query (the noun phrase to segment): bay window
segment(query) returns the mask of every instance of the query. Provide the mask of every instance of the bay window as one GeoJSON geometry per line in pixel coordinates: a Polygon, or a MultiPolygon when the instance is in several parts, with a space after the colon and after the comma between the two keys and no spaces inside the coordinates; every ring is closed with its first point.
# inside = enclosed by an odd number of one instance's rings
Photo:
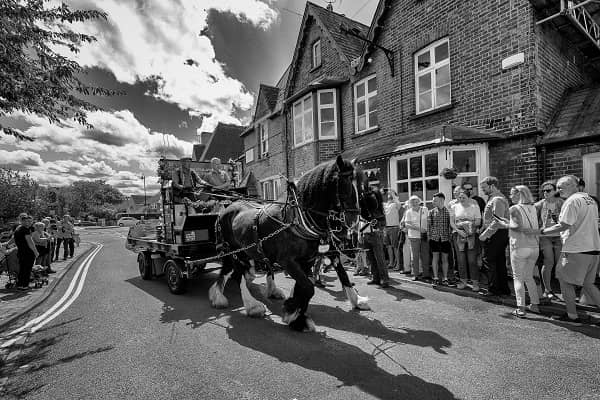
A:
{"type": "Polygon", "coordinates": [[[313,140],[313,107],[312,94],[309,94],[293,104],[293,121],[294,143],[296,147],[307,143],[313,140]]]}
{"type": "Polygon", "coordinates": [[[337,137],[337,106],[336,89],[328,89],[326,90],[321,90],[317,92],[318,104],[318,121],[319,139],[333,139],[337,137]]]}

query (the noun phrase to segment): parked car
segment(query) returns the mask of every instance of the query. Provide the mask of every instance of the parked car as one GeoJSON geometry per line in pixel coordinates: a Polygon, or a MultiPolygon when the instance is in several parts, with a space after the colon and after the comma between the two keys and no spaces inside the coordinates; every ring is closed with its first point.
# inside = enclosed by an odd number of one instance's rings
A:
{"type": "Polygon", "coordinates": [[[117,225],[120,227],[127,226],[131,226],[136,225],[139,221],[138,219],[131,217],[122,217],[117,221],[117,225]]]}

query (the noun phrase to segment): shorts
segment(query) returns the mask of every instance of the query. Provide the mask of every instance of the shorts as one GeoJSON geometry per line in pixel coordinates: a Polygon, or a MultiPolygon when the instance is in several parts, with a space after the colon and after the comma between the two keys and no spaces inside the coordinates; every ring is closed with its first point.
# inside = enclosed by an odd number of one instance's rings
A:
{"type": "Polygon", "coordinates": [[[582,286],[585,284],[594,284],[596,275],[598,271],[598,263],[600,255],[594,255],[578,253],[566,253],[562,252],[556,267],[556,276],[558,279],[570,284],[578,286],[582,286]]]}
{"type": "Polygon", "coordinates": [[[431,251],[431,252],[438,253],[444,253],[448,254],[451,253],[451,246],[450,241],[443,241],[429,240],[429,244],[431,251]]]}
{"type": "Polygon", "coordinates": [[[392,226],[390,227],[386,227],[385,229],[384,240],[384,245],[389,246],[397,247],[398,246],[399,240],[400,229],[401,228],[392,226]]]}

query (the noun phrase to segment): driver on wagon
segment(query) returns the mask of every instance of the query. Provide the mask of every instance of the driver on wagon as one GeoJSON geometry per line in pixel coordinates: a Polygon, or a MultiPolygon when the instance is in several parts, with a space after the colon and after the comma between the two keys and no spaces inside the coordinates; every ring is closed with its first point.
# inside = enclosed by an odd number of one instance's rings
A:
{"type": "Polygon", "coordinates": [[[231,181],[229,175],[222,169],[221,164],[221,160],[217,157],[213,157],[211,160],[211,170],[209,171],[203,176],[205,181],[206,181],[216,189],[226,190],[231,188],[231,181]]]}
{"type": "Polygon", "coordinates": [[[180,159],[181,166],[173,171],[172,178],[173,193],[176,201],[183,201],[186,196],[194,197],[194,191],[199,185],[210,185],[200,177],[191,167],[191,157],[184,157],[180,159]]]}

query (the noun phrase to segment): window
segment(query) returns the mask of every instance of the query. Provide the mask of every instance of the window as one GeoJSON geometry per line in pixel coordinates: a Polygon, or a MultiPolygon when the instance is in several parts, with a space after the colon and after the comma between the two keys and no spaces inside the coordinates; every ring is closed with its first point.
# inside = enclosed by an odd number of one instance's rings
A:
{"type": "Polygon", "coordinates": [[[316,68],[320,66],[321,64],[321,45],[320,40],[318,40],[312,44],[312,68],[316,68]]]}
{"type": "Polygon", "coordinates": [[[414,195],[418,196],[427,203],[431,203],[433,199],[433,195],[440,191],[439,190],[438,151],[431,153],[414,155],[402,158],[396,160],[396,188],[400,201],[406,201],[410,196],[414,195]]]}
{"type": "Polygon", "coordinates": [[[448,39],[442,39],[415,54],[416,113],[418,114],[438,108],[451,103],[450,57],[449,56],[449,43],[448,39]]]}
{"type": "Polygon", "coordinates": [[[377,85],[376,76],[372,76],[364,79],[354,85],[354,96],[355,102],[354,106],[355,116],[355,132],[358,133],[374,128],[378,126],[377,113],[377,85]]]}
{"type": "Polygon", "coordinates": [[[268,200],[276,200],[281,193],[280,187],[281,189],[280,181],[278,177],[273,177],[275,178],[270,178],[261,182],[261,186],[263,199],[268,200]]]}
{"type": "Polygon", "coordinates": [[[246,163],[250,163],[250,162],[254,161],[254,150],[252,147],[245,152],[245,157],[246,163]]]}
{"type": "Polygon", "coordinates": [[[258,125],[259,141],[259,158],[263,158],[267,157],[269,149],[268,148],[268,128],[266,123],[263,123],[258,125]]]}
{"type": "Polygon", "coordinates": [[[337,116],[336,93],[336,89],[330,89],[326,90],[321,90],[317,92],[318,104],[318,119],[319,139],[329,139],[337,137],[337,116]]]}
{"type": "Polygon", "coordinates": [[[478,159],[478,153],[477,149],[469,148],[457,150],[452,150],[452,167],[457,170],[458,176],[453,181],[454,186],[462,186],[469,183],[472,186],[471,195],[477,195],[479,191],[479,170],[477,161],[478,159]]]}
{"type": "Polygon", "coordinates": [[[293,104],[294,136],[294,146],[300,146],[313,140],[313,109],[312,94],[310,94],[293,104]]]}

